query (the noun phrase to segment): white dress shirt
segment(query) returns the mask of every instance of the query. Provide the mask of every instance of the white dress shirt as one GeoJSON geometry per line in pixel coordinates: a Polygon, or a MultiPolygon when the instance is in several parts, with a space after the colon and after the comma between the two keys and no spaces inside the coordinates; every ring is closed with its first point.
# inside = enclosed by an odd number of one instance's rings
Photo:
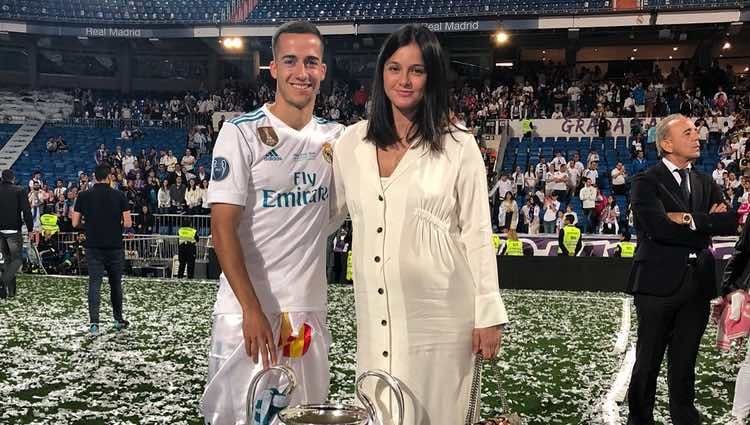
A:
{"type": "MultiPolygon", "coordinates": [[[[666,165],[669,170],[671,175],[674,177],[679,187],[682,181],[680,174],[675,171],[681,169],[667,159],[662,157],[662,162],[666,165]]],[[[691,220],[689,226],[691,230],[696,230],[696,226],[691,214],[691,220]]],[[[689,174],[692,168],[692,164],[688,164],[686,168],[685,168],[689,174]]],[[[692,191],[690,185],[690,181],[688,178],[687,184],[688,188],[688,192],[691,193],[692,191]]]]}

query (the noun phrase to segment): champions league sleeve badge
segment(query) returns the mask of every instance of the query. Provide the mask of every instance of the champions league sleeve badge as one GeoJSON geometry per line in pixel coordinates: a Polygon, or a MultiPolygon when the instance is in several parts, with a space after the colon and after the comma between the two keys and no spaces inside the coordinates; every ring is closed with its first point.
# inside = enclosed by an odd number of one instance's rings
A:
{"type": "Polygon", "coordinates": [[[324,158],[327,162],[332,163],[333,159],[333,150],[332,146],[330,142],[325,142],[323,145],[322,150],[322,154],[324,158]]]}
{"type": "Polygon", "coordinates": [[[278,136],[275,131],[272,127],[257,127],[257,134],[262,143],[270,147],[273,147],[277,145],[279,140],[278,136]]]}
{"type": "Polygon", "coordinates": [[[230,167],[228,160],[222,157],[217,157],[213,159],[212,170],[212,179],[217,182],[225,179],[229,175],[230,167]]]}

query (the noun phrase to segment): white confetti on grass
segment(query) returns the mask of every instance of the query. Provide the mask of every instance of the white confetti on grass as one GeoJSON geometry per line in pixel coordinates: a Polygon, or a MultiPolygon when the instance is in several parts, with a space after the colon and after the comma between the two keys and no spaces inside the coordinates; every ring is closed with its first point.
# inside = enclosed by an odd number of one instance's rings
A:
{"type": "MultiPolygon", "coordinates": [[[[725,353],[717,349],[715,344],[717,331],[716,325],[710,321],[702,340],[697,361],[696,374],[696,406],[703,418],[703,424],[721,424],[728,423],[731,417],[731,404],[734,393],[734,386],[737,373],[747,347],[734,347],[730,353],[725,353]]],[[[665,356],[657,383],[656,405],[654,412],[655,421],[657,425],[668,425],[672,423],[670,418],[668,406],[667,365],[667,356],[665,356]]],[[[637,340],[637,334],[636,330],[638,325],[635,309],[633,309],[631,318],[633,329],[631,333],[631,343],[635,344],[637,340]]],[[[626,402],[620,405],[620,415],[624,423],[628,413],[626,402]]]]}
{"type": "MultiPolygon", "coordinates": [[[[0,423],[43,424],[202,424],[197,407],[205,384],[212,305],[215,299],[216,285],[207,283],[129,279],[125,284],[125,316],[133,326],[121,334],[112,330],[108,288],[103,284],[101,315],[103,333],[92,341],[87,335],[86,280],[31,276],[19,277],[18,298],[0,303],[0,423]]],[[[502,291],[512,322],[505,334],[503,352],[495,367],[484,370],[483,416],[500,411],[498,383],[501,377],[512,410],[521,414],[529,424],[594,424],[596,402],[606,391],[620,362],[612,350],[620,320],[621,295],[535,291],[502,291]]],[[[331,400],[352,400],[356,344],[352,287],[330,286],[329,291],[329,326],[334,337],[331,349],[331,400]]],[[[736,369],[734,361],[708,353],[700,359],[713,365],[699,369],[699,381],[712,383],[714,390],[707,392],[699,389],[699,395],[709,402],[704,410],[715,416],[727,410],[736,369]]],[[[660,398],[660,412],[666,412],[664,398],[660,398]]]]}

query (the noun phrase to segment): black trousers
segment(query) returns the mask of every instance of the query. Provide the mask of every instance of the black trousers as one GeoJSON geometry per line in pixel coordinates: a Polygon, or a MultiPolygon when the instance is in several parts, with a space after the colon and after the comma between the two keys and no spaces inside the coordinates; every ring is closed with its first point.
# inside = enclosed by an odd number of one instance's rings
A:
{"type": "Polygon", "coordinates": [[[194,273],[196,257],[196,244],[192,243],[180,243],[178,250],[179,267],[178,268],[178,278],[183,278],[186,267],[187,269],[187,275],[188,279],[192,279],[194,277],[194,273]]]}
{"type": "Polygon", "coordinates": [[[348,252],[334,252],[334,262],[333,281],[334,283],[343,284],[348,282],[346,278],[347,268],[348,252]]]}
{"type": "Polygon", "coordinates": [[[2,274],[0,277],[0,299],[5,298],[13,298],[16,294],[16,275],[19,269],[23,265],[22,254],[23,244],[20,232],[12,234],[4,234],[0,233],[0,249],[3,255],[4,263],[2,274]]]}
{"type": "Polygon", "coordinates": [[[110,298],[113,310],[114,320],[119,323],[123,323],[123,299],[122,278],[124,262],[124,253],[123,249],[108,249],[86,248],[86,255],[88,262],[89,281],[88,300],[90,324],[99,324],[100,296],[100,290],[103,277],[106,273],[110,287],[110,298]]]}
{"type": "Polygon", "coordinates": [[[649,425],[654,424],[653,410],[655,401],[657,379],[666,350],[668,366],[669,409],[673,425],[701,424],[700,416],[694,405],[695,393],[695,365],[701,339],[707,325],[710,307],[709,300],[702,287],[707,282],[699,282],[694,277],[694,267],[690,266],[686,270],[682,286],[675,294],[665,297],[642,295],[635,295],[635,303],[638,321],[636,359],[628,392],[629,414],[627,424],[632,425],[649,425]]]}

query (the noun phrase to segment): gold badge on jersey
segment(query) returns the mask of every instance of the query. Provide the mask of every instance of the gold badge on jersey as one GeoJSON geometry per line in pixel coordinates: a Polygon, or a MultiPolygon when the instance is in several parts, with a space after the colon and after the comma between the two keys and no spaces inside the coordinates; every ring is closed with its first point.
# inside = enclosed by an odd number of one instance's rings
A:
{"type": "Polygon", "coordinates": [[[327,162],[332,163],[333,159],[333,149],[331,143],[327,142],[326,141],[323,145],[322,150],[322,154],[324,158],[327,162]]]}
{"type": "Polygon", "coordinates": [[[275,131],[272,127],[258,127],[257,132],[258,136],[262,142],[264,144],[270,147],[273,147],[277,145],[279,140],[277,135],[275,131]]]}

